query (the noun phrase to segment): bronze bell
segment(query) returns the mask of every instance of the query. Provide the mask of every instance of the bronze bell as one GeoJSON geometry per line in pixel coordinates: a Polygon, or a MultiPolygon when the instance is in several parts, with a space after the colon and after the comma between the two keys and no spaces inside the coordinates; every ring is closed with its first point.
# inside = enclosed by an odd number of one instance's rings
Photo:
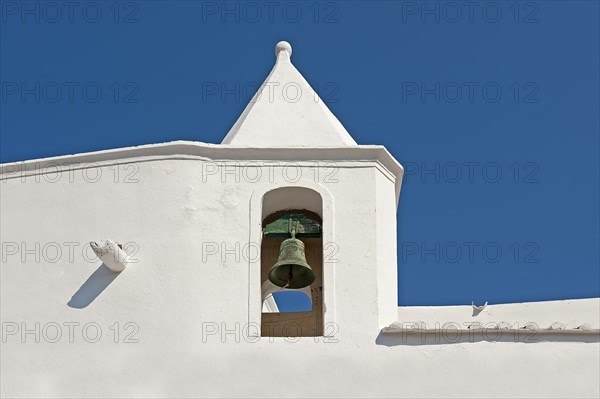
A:
{"type": "Polygon", "coordinates": [[[305,254],[305,244],[300,240],[295,238],[295,227],[291,232],[292,238],[284,240],[281,245],[278,260],[268,273],[268,278],[274,284],[280,287],[293,289],[297,289],[306,287],[313,283],[315,279],[313,271],[306,261],[305,254]]]}

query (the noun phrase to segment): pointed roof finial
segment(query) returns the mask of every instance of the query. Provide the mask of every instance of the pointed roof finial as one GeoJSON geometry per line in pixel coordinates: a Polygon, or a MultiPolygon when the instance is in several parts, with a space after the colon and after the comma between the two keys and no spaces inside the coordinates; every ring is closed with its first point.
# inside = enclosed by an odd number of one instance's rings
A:
{"type": "Polygon", "coordinates": [[[275,51],[276,57],[278,56],[281,51],[286,51],[288,52],[288,56],[291,57],[292,51],[292,49],[291,44],[286,41],[281,41],[277,43],[275,51]]]}
{"type": "Polygon", "coordinates": [[[241,146],[286,148],[293,147],[329,147],[356,146],[357,144],[315,91],[294,66],[291,62],[292,47],[288,42],[282,41],[276,44],[275,52],[277,57],[273,69],[221,143],[241,146]]]}

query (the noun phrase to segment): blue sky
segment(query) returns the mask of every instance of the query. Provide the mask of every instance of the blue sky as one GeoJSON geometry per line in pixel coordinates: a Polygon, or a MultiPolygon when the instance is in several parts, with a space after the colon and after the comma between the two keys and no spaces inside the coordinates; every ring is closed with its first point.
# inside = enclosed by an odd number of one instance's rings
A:
{"type": "Polygon", "coordinates": [[[71,8],[61,2],[1,1],[1,111],[0,162],[6,162],[176,140],[219,143],[244,108],[255,86],[262,82],[274,64],[274,43],[285,39],[294,45],[293,61],[359,144],[383,144],[407,168],[398,213],[399,305],[438,305],[532,301],[600,296],[599,221],[599,69],[599,3],[595,1],[472,2],[400,1],[295,2],[81,1],[71,8]]]}

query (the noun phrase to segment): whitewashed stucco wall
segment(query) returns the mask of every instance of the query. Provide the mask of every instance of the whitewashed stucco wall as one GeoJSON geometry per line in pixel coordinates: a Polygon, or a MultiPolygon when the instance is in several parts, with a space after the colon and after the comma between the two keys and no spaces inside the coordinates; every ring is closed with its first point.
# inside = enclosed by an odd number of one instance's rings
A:
{"type": "MultiPolygon", "coordinates": [[[[470,308],[396,308],[395,280],[396,266],[395,206],[399,186],[386,168],[374,160],[336,161],[336,182],[317,181],[306,167],[304,178],[326,190],[333,199],[333,231],[338,250],[335,254],[334,322],[326,331],[331,337],[303,338],[255,338],[248,323],[254,298],[249,298],[248,256],[243,247],[248,243],[252,193],[268,186],[288,185],[293,178],[282,178],[281,167],[264,167],[263,176],[275,170],[275,181],[249,182],[231,175],[213,174],[214,161],[188,154],[177,159],[126,158],[121,153],[118,166],[102,166],[100,180],[92,184],[95,174],[84,175],[77,169],[71,178],[64,173],[58,182],[49,182],[43,176],[6,179],[0,183],[1,239],[3,243],[0,306],[3,334],[0,355],[2,397],[98,397],[299,396],[471,397],[527,396],[532,397],[599,396],[600,350],[598,340],[525,343],[505,342],[471,342],[432,344],[405,343],[398,336],[382,336],[379,329],[393,321],[471,320],[470,308]],[[123,243],[137,261],[117,276],[104,272],[88,250],[85,257],[80,250],[88,241],[110,239],[123,243]],[[39,333],[23,334],[23,329],[35,330],[39,322],[39,333]],[[222,245],[233,251],[222,259],[222,245]],[[61,247],[61,257],[55,261],[55,246],[61,247]],[[57,324],[62,335],[56,340],[57,324]],[[69,260],[69,246],[75,248],[69,260]]],[[[503,320],[534,320],[543,308],[543,322],[581,320],[598,329],[600,308],[596,299],[531,305],[535,311],[524,313],[519,305],[498,305],[503,320]]],[[[229,160],[225,164],[239,167],[240,162],[229,160]]]]}

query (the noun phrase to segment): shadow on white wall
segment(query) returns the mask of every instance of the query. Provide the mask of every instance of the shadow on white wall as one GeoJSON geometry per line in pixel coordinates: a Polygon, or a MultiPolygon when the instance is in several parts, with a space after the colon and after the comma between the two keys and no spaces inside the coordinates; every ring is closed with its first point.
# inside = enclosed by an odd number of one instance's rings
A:
{"type": "Polygon", "coordinates": [[[70,308],[81,309],[87,307],[111,284],[120,273],[112,271],[103,263],[84,283],[79,289],[71,298],[67,304],[70,308]]]}

